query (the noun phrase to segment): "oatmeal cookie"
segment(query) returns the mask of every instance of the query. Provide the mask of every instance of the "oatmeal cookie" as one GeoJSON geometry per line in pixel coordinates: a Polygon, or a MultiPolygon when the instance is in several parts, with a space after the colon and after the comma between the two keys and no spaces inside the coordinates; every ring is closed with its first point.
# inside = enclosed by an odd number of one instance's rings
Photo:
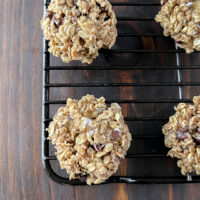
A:
{"type": "Polygon", "coordinates": [[[172,38],[176,41],[178,46],[185,49],[186,53],[191,53],[195,50],[200,51],[200,0],[162,0],[161,3],[162,4],[161,11],[157,14],[155,18],[156,22],[160,22],[160,23],[164,30],[164,35],[167,36],[171,35],[172,38]]]}
{"type": "Polygon", "coordinates": [[[114,44],[116,40],[117,34],[116,24],[117,22],[114,11],[113,12],[112,7],[108,0],[52,0],[42,19],[41,24],[44,33],[45,39],[50,40],[49,45],[49,50],[54,56],[62,58],[63,62],[69,62],[73,60],[79,60],[85,63],[90,64],[98,55],[98,50],[102,48],[111,48],[114,44]]]}
{"type": "Polygon", "coordinates": [[[193,172],[193,173],[200,174],[200,96],[195,96],[193,99],[194,104],[190,104],[182,103],[178,104],[175,108],[176,112],[174,115],[169,118],[169,122],[163,126],[162,130],[165,136],[165,145],[172,149],[168,153],[169,156],[174,157],[179,159],[177,163],[180,168],[183,175],[193,172]]]}
{"type": "Polygon", "coordinates": [[[69,99],[68,98],[66,106],[60,108],[50,124],[48,130],[49,134],[49,138],[55,146],[57,151],[56,154],[62,169],[66,169],[70,179],[74,179],[80,176],[87,175],[86,183],[90,185],[91,183],[98,184],[109,178],[112,174],[116,172],[120,164],[120,160],[124,158],[131,142],[131,135],[127,126],[124,121],[120,107],[117,103],[113,103],[108,109],[105,103],[105,99],[102,97],[98,99],[91,95],[85,95],[81,100],[69,99]]]}

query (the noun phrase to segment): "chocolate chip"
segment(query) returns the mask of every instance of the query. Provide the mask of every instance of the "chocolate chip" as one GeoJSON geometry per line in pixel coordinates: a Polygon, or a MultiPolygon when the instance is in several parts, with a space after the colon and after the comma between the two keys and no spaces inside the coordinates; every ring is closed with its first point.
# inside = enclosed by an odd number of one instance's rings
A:
{"type": "Polygon", "coordinates": [[[176,134],[177,139],[182,140],[188,139],[187,138],[187,137],[183,132],[179,131],[177,131],[176,134]]]}
{"type": "Polygon", "coordinates": [[[199,28],[200,30],[200,24],[197,24],[197,28],[199,28]]]}
{"type": "Polygon", "coordinates": [[[188,126],[184,126],[186,127],[181,127],[180,126],[179,131],[183,133],[189,132],[189,130],[188,126]]]}
{"type": "Polygon", "coordinates": [[[194,141],[198,144],[200,144],[200,127],[197,127],[195,131],[195,134],[193,135],[194,141]]]}
{"type": "Polygon", "coordinates": [[[53,16],[53,12],[46,10],[45,9],[44,16],[45,20],[46,18],[50,18],[50,20],[53,16]]]}
{"type": "Polygon", "coordinates": [[[200,127],[197,127],[196,130],[196,132],[200,134],[200,127]]]}
{"type": "Polygon", "coordinates": [[[184,42],[178,41],[177,44],[180,45],[184,44],[184,42]]]}
{"type": "Polygon", "coordinates": [[[53,18],[54,23],[57,28],[62,24],[62,19],[54,17],[53,18]]]}
{"type": "Polygon", "coordinates": [[[97,152],[102,150],[104,147],[104,145],[102,144],[96,144],[95,143],[94,148],[97,152]]]}
{"type": "Polygon", "coordinates": [[[196,139],[195,137],[194,141],[199,144],[200,144],[200,139],[196,139]]]}
{"type": "Polygon", "coordinates": [[[120,132],[117,130],[113,130],[111,133],[110,138],[111,140],[118,141],[120,138],[120,132]]]}
{"type": "Polygon", "coordinates": [[[82,46],[86,43],[85,42],[81,37],[79,40],[81,46],[82,46]]]}
{"type": "Polygon", "coordinates": [[[61,15],[61,18],[64,18],[65,16],[65,14],[63,12],[61,15]]]}

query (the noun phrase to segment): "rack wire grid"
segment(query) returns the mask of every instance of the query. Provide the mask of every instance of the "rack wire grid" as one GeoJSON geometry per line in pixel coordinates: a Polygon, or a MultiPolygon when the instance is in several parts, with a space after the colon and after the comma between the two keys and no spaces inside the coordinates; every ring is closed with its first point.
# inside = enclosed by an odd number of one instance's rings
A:
{"type": "MultiPolygon", "coordinates": [[[[43,119],[42,142],[42,158],[45,170],[50,177],[55,181],[62,184],[82,185],[86,184],[84,178],[73,180],[69,180],[65,171],[61,170],[55,155],[53,146],[48,140],[48,134],[46,130],[57,108],[66,103],[68,97],[75,98],[79,98],[87,93],[95,94],[95,96],[105,96],[108,104],[115,102],[120,103],[123,112],[133,138],[131,147],[117,174],[109,178],[103,183],[200,183],[200,178],[194,174],[181,175],[180,170],[176,165],[176,160],[166,156],[168,150],[164,145],[164,139],[161,130],[163,124],[167,122],[169,116],[174,113],[173,106],[180,102],[191,102],[194,95],[197,95],[200,88],[200,82],[192,81],[199,78],[197,75],[200,69],[199,62],[199,53],[196,52],[190,55],[185,54],[184,50],[178,48],[172,39],[163,37],[162,28],[153,20],[160,8],[160,4],[159,0],[149,1],[132,0],[128,1],[111,2],[116,13],[118,22],[117,26],[118,32],[118,36],[116,44],[111,50],[101,50],[98,58],[90,65],[86,65],[82,66],[80,62],[73,62],[69,64],[62,63],[61,60],[50,55],[48,51],[48,42],[44,40],[43,63],[43,119]]],[[[51,1],[44,1],[44,8],[45,10],[51,1]]]]}

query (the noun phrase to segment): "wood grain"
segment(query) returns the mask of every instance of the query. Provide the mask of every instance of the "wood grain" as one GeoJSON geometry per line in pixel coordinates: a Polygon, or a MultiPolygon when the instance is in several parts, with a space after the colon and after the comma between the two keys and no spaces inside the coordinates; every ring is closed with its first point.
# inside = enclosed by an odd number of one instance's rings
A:
{"type": "MultiPolygon", "coordinates": [[[[147,199],[158,200],[171,199],[169,200],[184,199],[196,200],[200,198],[199,184],[182,185],[178,184],[174,185],[136,185],[116,184],[102,185],[89,187],[85,186],[81,187],[65,186],[54,183],[44,172],[41,160],[41,138],[42,80],[42,34],[39,21],[42,15],[42,0],[33,1],[29,0],[0,0],[1,9],[0,16],[0,42],[1,46],[0,51],[0,130],[0,200],[20,200],[24,199],[33,200],[49,200],[53,199],[82,200],[91,199],[99,200],[114,199],[118,200],[135,199],[143,200],[147,199]]],[[[112,81],[118,80],[125,81],[134,78],[143,78],[144,81],[146,76],[140,72],[140,75],[134,74],[129,75],[121,73],[118,75],[114,73],[111,77],[112,81]]],[[[132,90],[124,92],[122,88],[121,97],[128,94],[127,98],[132,97],[129,93],[134,94],[134,97],[141,94],[139,91],[132,90]]],[[[191,79],[199,81],[199,76],[191,74],[191,79]]],[[[79,90],[69,91],[68,95],[75,95],[79,90]]],[[[144,44],[148,47],[153,42],[145,40],[144,44]]],[[[133,108],[135,113],[139,113],[139,108],[133,108]]],[[[71,77],[72,82],[74,76],[72,72],[71,77]]],[[[146,95],[156,95],[150,92],[146,95]]],[[[124,173],[124,168],[119,169],[124,173]]],[[[114,93],[112,97],[114,98],[116,94],[114,93]]],[[[82,77],[82,81],[86,80],[82,77]]],[[[187,91],[188,96],[190,90],[187,91]]]]}

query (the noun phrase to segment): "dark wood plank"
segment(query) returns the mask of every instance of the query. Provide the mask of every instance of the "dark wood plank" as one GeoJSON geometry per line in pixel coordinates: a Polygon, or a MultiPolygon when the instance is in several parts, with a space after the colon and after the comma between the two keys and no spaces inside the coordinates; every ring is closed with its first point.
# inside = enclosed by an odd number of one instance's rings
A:
{"type": "MultiPolygon", "coordinates": [[[[36,200],[67,199],[83,200],[90,199],[100,200],[107,199],[123,200],[132,199],[160,199],[188,199],[195,200],[200,198],[199,188],[200,184],[182,185],[138,185],[116,184],[102,185],[89,187],[85,186],[81,187],[65,186],[54,183],[45,173],[41,161],[41,133],[42,85],[42,33],[40,27],[39,21],[42,15],[42,0],[34,1],[17,0],[13,1],[9,0],[6,1],[0,0],[2,10],[0,13],[0,41],[1,45],[0,52],[1,57],[0,64],[0,155],[1,159],[0,166],[0,199],[5,200],[38,199],[36,200]]],[[[109,92],[114,90],[109,88],[107,92],[99,88],[95,94],[99,96],[103,95],[110,99],[114,98],[123,99],[154,97],[160,91],[163,98],[166,93],[171,93],[170,98],[175,98],[177,93],[172,91],[168,88],[165,93],[160,89],[143,93],[141,88],[121,88],[113,93],[109,92]]],[[[131,72],[117,72],[109,73],[105,71],[99,73],[106,81],[110,80],[114,82],[118,81],[123,82],[137,80],[150,81],[157,77],[161,78],[162,72],[156,72],[155,75],[148,76],[143,71],[131,72]]],[[[53,75],[55,82],[58,78],[62,81],[78,81],[83,82],[88,81],[102,81],[92,72],[86,72],[82,71],[77,73],[73,72],[69,72],[61,76],[61,74],[53,75]],[[76,80],[77,75],[80,79],[76,80]]],[[[148,110],[149,114],[155,112],[154,114],[161,113],[169,108],[171,113],[172,106],[167,104],[165,108],[152,106],[149,110],[132,104],[131,109],[124,104],[123,111],[126,116],[135,114],[141,115],[148,110]]],[[[52,98],[79,97],[87,92],[94,92],[94,90],[64,89],[52,92],[52,98]]],[[[148,59],[154,64],[169,64],[172,58],[167,60],[162,54],[160,59],[155,56],[144,56],[133,59],[133,64],[145,65],[144,61],[148,59]]],[[[150,39],[146,39],[142,38],[138,44],[138,48],[143,47],[150,48],[152,44],[155,48],[165,49],[164,40],[160,43],[150,39]]],[[[129,163],[125,160],[121,166],[118,173],[122,175],[129,174],[129,163]]],[[[190,78],[199,81],[198,76],[190,72],[190,78]]],[[[141,128],[137,128],[136,132],[142,132],[146,129],[140,124],[141,128]]],[[[53,64],[64,64],[59,60],[54,58],[53,64]]],[[[175,80],[175,74],[171,75],[171,80],[175,80]]],[[[157,26],[153,30],[159,31],[161,29],[157,26]]],[[[137,163],[133,162],[131,166],[132,169],[137,163]]],[[[119,59],[127,59],[130,55],[119,59]]],[[[149,163],[143,165],[148,167],[149,163]]],[[[105,59],[104,63],[109,64],[105,59]]],[[[141,25],[139,30],[143,30],[141,25]]],[[[170,75],[167,72],[165,76],[170,75]]],[[[124,25],[120,25],[123,29],[124,25]]]]}

